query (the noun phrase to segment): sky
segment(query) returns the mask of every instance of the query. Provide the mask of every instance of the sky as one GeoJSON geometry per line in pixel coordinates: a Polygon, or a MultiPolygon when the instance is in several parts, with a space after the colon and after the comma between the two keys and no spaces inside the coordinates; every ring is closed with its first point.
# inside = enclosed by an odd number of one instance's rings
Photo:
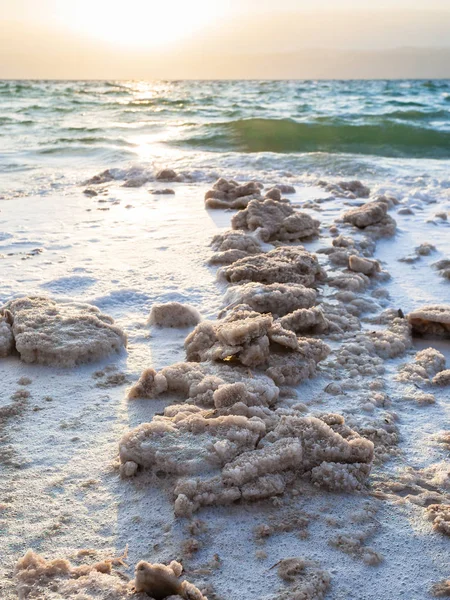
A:
{"type": "Polygon", "coordinates": [[[239,0],[0,0],[0,78],[124,79],[183,78],[298,78],[450,77],[450,0],[239,0]]]}

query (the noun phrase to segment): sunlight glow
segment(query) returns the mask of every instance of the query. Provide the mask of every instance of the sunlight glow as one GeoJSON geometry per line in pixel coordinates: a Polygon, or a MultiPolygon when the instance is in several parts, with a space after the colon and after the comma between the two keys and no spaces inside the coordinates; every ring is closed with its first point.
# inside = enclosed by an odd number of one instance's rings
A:
{"type": "Polygon", "coordinates": [[[221,0],[98,0],[78,0],[75,6],[71,3],[60,17],[72,29],[89,37],[132,48],[150,48],[167,45],[180,40],[184,40],[220,17],[221,0]]]}

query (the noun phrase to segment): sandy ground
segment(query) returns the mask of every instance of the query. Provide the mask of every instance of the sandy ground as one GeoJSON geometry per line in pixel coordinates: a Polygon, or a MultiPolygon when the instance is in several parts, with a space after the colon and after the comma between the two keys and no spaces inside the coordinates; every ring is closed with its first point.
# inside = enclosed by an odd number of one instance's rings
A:
{"type": "MultiPolygon", "coordinates": [[[[24,198],[2,203],[0,215],[0,301],[33,294],[88,301],[113,317],[129,334],[128,351],[92,365],[62,369],[22,364],[16,356],[0,360],[1,406],[6,406],[17,389],[29,391],[22,413],[0,421],[0,546],[3,552],[0,567],[0,596],[6,600],[17,597],[13,576],[14,563],[30,548],[48,558],[58,556],[73,557],[80,548],[95,548],[102,556],[119,556],[128,544],[128,576],[137,561],[166,562],[181,557],[190,580],[211,583],[218,598],[240,600],[275,598],[281,583],[273,566],[282,558],[301,556],[317,561],[331,574],[331,587],[327,597],[334,600],[396,598],[419,600],[429,598],[430,585],[449,576],[449,539],[433,531],[421,507],[410,502],[396,503],[363,494],[341,494],[308,490],[297,498],[200,510],[198,517],[209,525],[200,549],[192,558],[185,555],[186,523],[174,517],[168,482],[162,477],[145,473],[132,480],[121,480],[118,471],[118,442],[122,434],[161,411],[171,399],[126,401],[126,390],[147,366],[159,368],[184,359],[183,341],[188,331],[150,328],[146,322],[152,303],[173,300],[191,303],[206,317],[214,318],[221,306],[224,284],[216,282],[215,269],[207,265],[210,237],[228,225],[233,212],[204,210],[204,185],[174,184],[175,196],[150,196],[145,190],[124,189],[111,184],[109,194],[87,199],[79,189],[63,197],[24,198]],[[367,543],[385,558],[379,566],[368,566],[358,558],[339,551],[327,542],[336,534],[336,521],[346,527],[370,530],[367,543]],[[293,510],[309,514],[308,538],[295,531],[274,534],[262,545],[255,542],[254,527],[293,510]],[[97,376],[106,367],[125,376],[121,384],[108,388],[107,376],[97,376]],[[374,511],[373,519],[360,525],[357,516],[369,502],[374,511]],[[197,570],[208,565],[217,553],[221,566],[202,576],[197,570]],[[27,386],[18,384],[23,376],[32,380],[27,386]]],[[[392,278],[385,284],[391,296],[386,305],[407,311],[426,303],[450,302],[450,286],[429,264],[450,254],[449,224],[441,221],[425,222],[450,205],[443,204],[423,204],[413,216],[392,214],[399,224],[395,239],[378,241],[376,255],[392,278]],[[412,264],[397,261],[425,241],[432,242],[439,251],[412,264]]],[[[389,480],[408,466],[420,469],[448,459],[448,451],[432,437],[450,425],[449,388],[435,389],[436,404],[422,407],[403,399],[404,387],[393,380],[398,365],[410,359],[416,350],[432,345],[444,352],[450,365],[450,344],[419,341],[408,356],[386,362],[385,382],[401,437],[398,455],[373,469],[371,481],[389,480]]],[[[312,411],[342,412],[364,417],[358,392],[347,394],[346,403],[322,392],[329,382],[325,368],[316,378],[298,387],[298,399],[312,411]]],[[[346,206],[340,198],[322,204],[322,212],[310,212],[322,221],[322,238],[305,245],[310,251],[330,244],[327,228],[346,206]]],[[[290,199],[295,203],[325,195],[317,188],[302,188],[290,199]]]]}

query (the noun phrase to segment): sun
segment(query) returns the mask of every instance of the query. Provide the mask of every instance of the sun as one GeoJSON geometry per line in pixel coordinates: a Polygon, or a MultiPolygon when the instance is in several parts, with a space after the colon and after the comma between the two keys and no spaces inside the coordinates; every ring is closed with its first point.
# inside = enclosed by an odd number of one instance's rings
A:
{"type": "Polygon", "coordinates": [[[149,48],[167,45],[190,37],[213,21],[219,18],[221,0],[77,0],[66,7],[63,17],[69,27],[86,36],[131,48],[149,48]]]}

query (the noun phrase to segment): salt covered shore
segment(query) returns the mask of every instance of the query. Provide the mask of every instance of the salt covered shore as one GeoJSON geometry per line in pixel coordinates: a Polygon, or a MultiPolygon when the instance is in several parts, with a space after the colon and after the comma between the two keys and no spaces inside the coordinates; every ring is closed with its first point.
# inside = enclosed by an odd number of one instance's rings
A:
{"type": "Polygon", "coordinates": [[[254,182],[223,179],[205,186],[167,168],[148,176],[103,172],[62,198],[24,198],[2,204],[0,219],[2,263],[0,337],[2,396],[0,401],[1,539],[0,594],[2,598],[52,598],[114,599],[147,597],[222,600],[431,598],[448,595],[450,510],[449,445],[450,291],[445,262],[450,256],[449,222],[436,214],[449,214],[449,201],[430,204],[392,193],[387,182],[369,188],[362,182],[334,180],[303,188],[285,179],[254,182]]]}

